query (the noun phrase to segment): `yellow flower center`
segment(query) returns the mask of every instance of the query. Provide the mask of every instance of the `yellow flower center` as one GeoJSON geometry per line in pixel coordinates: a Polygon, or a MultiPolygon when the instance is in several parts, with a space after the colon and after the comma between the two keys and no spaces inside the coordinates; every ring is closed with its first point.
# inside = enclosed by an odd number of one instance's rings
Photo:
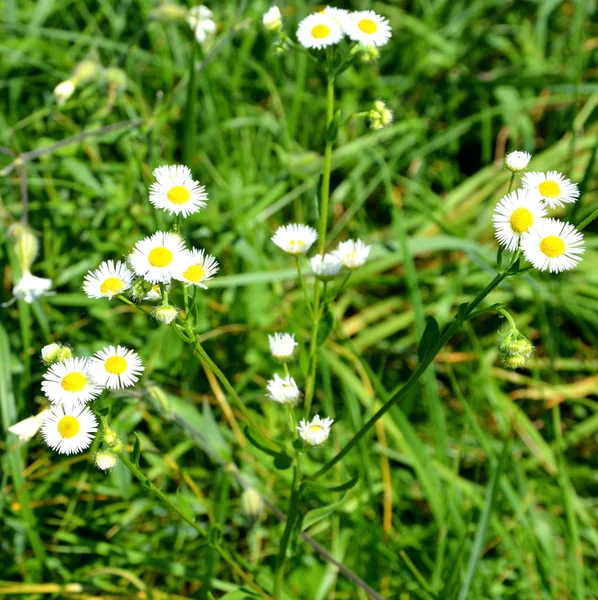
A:
{"type": "Polygon", "coordinates": [[[197,264],[198,265],[192,265],[186,269],[184,273],[183,272],[183,277],[188,281],[193,283],[197,283],[203,280],[206,274],[204,269],[201,265],[197,264]]]}
{"type": "Polygon", "coordinates": [[[541,240],[540,245],[540,249],[542,253],[549,257],[558,257],[564,254],[567,247],[561,237],[555,236],[547,236],[541,240]]]}
{"type": "Polygon", "coordinates": [[[301,240],[297,240],[291,239],[293,240],[289,240],[289,245],[292,247],[298,247],[296,248],[300,250],[302,249],[306,246],[305,242],[301,240]]]}
{"type": "Polygon", "coordinates": [[[517,208],[512,214],[510,218],[510,224],[513,231],[520,234],[528,231],[533,224],[534,220],[533,214],[529,209],[525,208],[517,208]]]}
{"type": "Polygon", "coordinates": [[[186,187],[182,186],[174,186],[167,192],[167,196],[170,202],[180,205],[187,203],[190,199],[190,192],[186,187]]]}
{"type": "Polygon", "coordinates": [[[149,262],[152,266],[157,267],[164,267],[168,265],[172,262],[172,252],[168,249],[164,247],[158,247],[151,250],[148,257],[149,262]]]}
{"type": "Polygon", "coordinates": [[[108,277],[100,286],[100,290],[102,294],[116,294],[122,290],[124,283],[121,279],[114,277],[108,277]]]}
{"type": "Polygon", "coordinates": [[[543,182],[539,184],[538,189],[541,195],[545,197],[555,198],[561,196],[561,188],[557,182],[548,180],[543,182]]]}
{"type": "Polygon", "coordinates": [[[378,29],[377,23],[370,19],[363,19],[359,21],[358,26],[361,31],[367,34],[375,34],[378,29]]]}
{"type": "Polygon", "coordinates": [[[59,421],[57,426],[58,432],[63,438],[71,438],[75,436],[79,433],[80,429],[80,424],[79,420],[75,417],[66,415],[59,421]]]}
{"type": "Polygon", "coordinates": [[[115,374],[119,375],[126,371],[127,367],[127,361],[123,357],[117,356],[110,356],[105,362],[105,369],[108,373],[115,374]]]}
{"type": "Polygon", "coordinates": [[[313,37],[317,39],[322,39],[328,37],[330,34],[330,29],[327,25],[319,24],[312,28],[311,32],[313,37]]]}
{"type": "Polygon", "coordinates": [[[318,434],[324,432],[324,428],[320,425],[316,424],[313,424],[309,426],[309,432],[313,434],[318,434]]]}
{"type": "Polygon", "coordinates": [[[61,381],[61,385],[64,390],[68,392],[79,392],[86,388],[88,382],[87,377],[83,374],[79,372],[71,372],[66,375],[61,381]]]}

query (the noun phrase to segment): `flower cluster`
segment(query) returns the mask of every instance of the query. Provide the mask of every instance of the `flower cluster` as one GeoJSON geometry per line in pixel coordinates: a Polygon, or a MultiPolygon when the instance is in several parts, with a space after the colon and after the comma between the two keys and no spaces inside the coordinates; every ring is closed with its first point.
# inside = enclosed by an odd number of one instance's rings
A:
{"type": "MultiPolygon", "coordinates": [[[[574,268],[580,261],[583,253],[583,236],[573,225],[548,216],[548,210],[574,202],[579,198],[579,190],[577,185],[556,171],[550,171],[546,173],[536,172],[526,173],[522,179],[522,187],[506,195],[500,200],[495,209],[493,219],[496,236],[501,246],[510,251],[520,250],[525,258],[536,268],[543,271],[558,272],[574,268]]],[[[527,152],[513,152],[506,157],[506,167],[514,173],[525,169],[531,157],[527,152]]]]}

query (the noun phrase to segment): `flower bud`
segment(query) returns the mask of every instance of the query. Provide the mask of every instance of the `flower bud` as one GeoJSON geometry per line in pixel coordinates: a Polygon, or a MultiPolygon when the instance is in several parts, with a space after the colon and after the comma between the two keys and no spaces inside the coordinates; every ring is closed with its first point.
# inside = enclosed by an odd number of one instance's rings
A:
{"type": "Polygon", "coordinates": [[[246,516],[253,522],[257,521],[261,517],[263,510],[263,501],[261,495],[254,488],[248,488],[243,493],[241,499],[241,507],[246,516]]]}
{"type": "Polygon", "coordinates": [[[76,89],[76,84],[72,79],[68,79],[61,82],[54,88],[53,93],[57,103],[60,106],[64,105],[68,99],[72,96],[76,89]]]}
{"type": "Polygon", "coordinates": [[[505,166],[510,172],[516,173],[522,171],[527,167],[529,163],[531,158],[531,154],[527,152],[523,151],[513,151],[506,155],[505,160],[505,166]]]}
{"type": "Polygon", "coordinates": [[[103,441],[110,451],[115,452],[120,452],[123,448],[123,442],[115,431],[108,427],[106,427],[103,432],[103,441]]]}
{"type": "Polygon", "coordinates": [[[366,64],[370,64],[375,62],[379,59],[380,53],[376,46],[370,45],[360,45],[359,49],[361,62],[366,64]]]}
{"type": "Polygon", "coordinates": [[[72,357],[72,352],[70,347],[56,343],[52,343],[43,347],[41,351],[41,356],[43,363],[49,366],[59,362],[65,361],[72,357]]]}
{"type": "Polygon", "coordinates": [[[116,465],[118,461],[116,456],[111,452],[102,450],[97,452],[94,457],[94,461],[98,469],[105,471],[112,469],[116,465]]]}
{"type": "Polygon", "coordinates": [[[373,108],[369,111],[368,116],[370,123],[370,128],[374,130],[380,129],[392,123],[394,116],[392,112],[383,101],[377,100],[379,101],[374,102],[373,108]]]}
{"type": "Polygon", "coordinates": [[[39,245],[36,236],[28,225],[16,223],[10,227],[10,234],[14,240],[14,253],[22,272],[30,271],[38,253],[39,245]]]}
{"type": "Polygon", "coordinates": [[[167,324],[169,324],[174,321],[177,317],[178,313],[178,308],[174,307],[167,304],[163,304],[156,308],[152,314],[157,321],[167,324]]]}
{"type": "Polygon", "coordinates": [[[534,348],[531,342],[526,338],[516,329],[512,329],[504,335],[502,337],[499,344],[499,351],[502,362],[505,367],[511,369],[523,368],[533,353],[534,348]]]}
{"type": "Polygon", "coordinates": [[[76,87],[92,81],[96,79],[100,72],[102,67],[98,60],[92,57],[80,61],[71,76],[71,79],[74,83],[76,87]]]}
{"type": "Polygon", "coordinates": [[[282,26],[282,17],[279,9],[277,6],[273,6],[263,15],[262,22],[264,27],[267,31],[272,32],[277,32],[281,30],[282,26]]]}
{"type": "Polygon", "coordinates": [[[290,48],[290,45],[286,39],[282,38],[278,39],[274,45],[274,53],[278,56],[283,56],[287,54],[290,48]]]}

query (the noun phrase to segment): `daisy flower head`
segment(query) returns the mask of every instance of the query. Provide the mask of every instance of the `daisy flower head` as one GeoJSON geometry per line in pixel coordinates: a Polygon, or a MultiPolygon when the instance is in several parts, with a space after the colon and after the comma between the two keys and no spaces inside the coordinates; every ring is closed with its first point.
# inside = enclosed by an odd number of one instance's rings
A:
{"type": "Polygon", "coordinates": [[[347,34],[351,40],[367,45],[382,46],[388,42],[391,36],[391,29],[388,20],[382,17],[373,11],[370,10],[351,12],[346,21],[345,29],[347,34]]]}
{"type": "Polygon", "coordinates": [[[118,389],[133,386],[138,380],[144,369],[142,362],[137,353],[132,350],[119,346],[108,346],[95,354],[90,360],[90,371],[92,379],[98,386],[105,387],[112,389],[118,389]]]}
{"type": "Polygon", "coordinates": [[[281,30],[282,26],[282,18],[280,10],[277,6],[271,6],[268,10],[262,17],[262,23],[265,29],[270,32],[277,32],[281,30]]]}
{"type": "Polygon", "coordinates": [[[116,455],[111,452],[107,451],[98,451],[94,457],[94,461],[98,469],[105,471],[109,471],[111,469],[116,466],[118,461],[116,455]]]}
{"type": "Polygon", "coordinates": [[[212,18],[213,12],[207,7],[203,5],[198,5],[189,9],[186,19],[194,34],[198,43],[203,44],[209,36],[215,32],[217,28],[216,24],[212,18]]]}
{"type": "Polygon", "coordinates": [[[152,171],[156,181],[151,185],[149,198],[154,207],[167,211],[172,215],[180,215],[186,217],[197,212],[206,205],[207,195],[203,186],[193,179],[191,172],[188,167],[180,165],[163,166],[152,171]]]}
{"type": "Polygon", "coordinates": [[[559,272],[574,268],[581,260],[581,255],[585,250],[583,246],[583,235],[571,224],[553,218],[543,219],[528,232],[523,235],[521,241],[521,248],[525,258],[536,268],[542,271],[559,272]]]}
{"type": "Polygon", "coordinates": [[[506,155],[505,160],[505,165],[508,170],[514,173],[522,171],[527,167],[531,159],[531,154],[527,152],[523,151],[513,151],[506,155]]]}
{"type": "Polygon", "coordinates": [[[295,348],[298,344],[295,340],[293,334],[283,333],[277,333],[268,336],[270,350],[273,357],[279,360],[284,361],[289,360],[292,356],[295,348]]]}
{"type": "Polygon", "coordinates": [[[138,242],[135,246],[129,258],[130,265],[135,273],[151,283],[169,283],[174,273],[180,266],[185,257],[185,247],[179,235],[172,233],[166,233],[160,231],[138,242]]]}
{"type": "Polygon", "coordinates": [[[212,255],[208,254],[203,250],[191,249],[185,253],[183,259],[174,274],[175,278],[189,285],[195,285],[207,289],[207,287],[203,282],[210,280],[219,269],[218,261],[212,255]]]}
{"type": "Polygon", "coordinates": [[[345,24],[350,14],[348,10],[329,6],[327,6],[319,13],[329,17],[336,21],[336,22],[341,28],[345,33],[345,24]]]}
{"type": "Polygon", "coordinates": [[[278,374],[275,374],[273,379],[269,380],[267,385],[268,397],[276,402],[283,404],[293,404],[297,402],[301,396],[301,394],[295,381],[290,375],[282,379],[278,374]]]}
{"type": "Polygon", "coordinates": [[[297,31],[297,38],[300,44],[306,48],[321,49],[340,42],[343,37],[343,31],[336,19],[326,14],[318,13],[314,13],[303,19],[299,24],[297,31]]]}
{"type": "Polygon", "coordinates": [[[515,251],[518,247],[521,236],[527,232],[542,219],[546,216],[546,207],[536,195],[524,189],[518,189],[503,197],[496,206],[493,217],[496,238],[500,244],[510,251],[515,251]]]}
{"type": "Polygon", "coordinates": [[[318,233],[311,227],[299,224],[292,224],[279,227],[271,239],[281,249],[291,255],[298,255],[307,253],[313,244],[318,238],[318,233]]]}
{"type": "Polygon", "coordinates": [[[41,387],[44,393],[52,403],[85,403],[97,397],[103,389],[93,381],[90,367],[89,358],[71,358],[65,361],[56,363],[50,367],[44,375],[41,387]]]}
{"type": "Polygon", "coordinates": [[[45,409],[36,415],[31,416],[9,427],[7,430],[17,436],[20,442],[27,442],[35,436],[39,430],[46,416],[50,413],[50,409],[45,409]]]}
{"type": "Polygon", "coordinates": [[[335,419],[330,418],[321,418],[316,414],[311,422],[304,419],[301,420],[299,426],[295,427],[299,432],[300,437],[308,444],[311,446],[318,446],[323,444],[328,440],[331,427],[335,419]]]}
{"type": "Polygon", "coordinates": [[[336,250],[333,253],[345,268],[352,270],[359,268],[364,265],[369,255],[371,248],[371,246],[366,245],[362,240],[358,239],[359,240],[350,240],[340,243],[336,250]]]}
{"type": "Polygon", "coordinates": [[[81,452],[90,446],[98,427],[97,419],[91,410],[82,404],[76,402],[63,404],[52,407],[44,419],[41,428],[41,432],[45,442],[50,448],[61,454],[73,454],[81,452]]]}
{"type": "Polygon", "coordinates": [[[328,253],[323,255],[317,253],[310,261],[311,267],[313,272],[319,279],[326,280],[332,279],[338,274],[342,267],[342,265],[339,259],[336,255],[328,253]]]}
{"type": "Polygon", "coordinates": [[[89,298],[107,298],[111,299],[115,296],[127,290],[132,286],[134,278],[133,274],[123,262],[109,260],[101,263],[97,269],[89,271],[84,280],[83,289],[86,294],[89,298]]]}
{"type": "Polygon", "coordinates": [[[565,204],[575,202],[579,197],[579,189],[577,185],[556,171],[550,171],[546,173],[536,172],[530,172],[524,175],[522,179],[522,183],[523,187],[538,194],[539,197],[551,208],[563,206],[565,204]]]}
{"type": "Polygon", "coordinates": [[[13,295],[17,298],[25,301],[26,303],[31,304],[43,296],[52,295],[49,291],[52,285],[52,280],[35,276],[28,271],[25,271],[20,279],[13,288],[13,295]]]}

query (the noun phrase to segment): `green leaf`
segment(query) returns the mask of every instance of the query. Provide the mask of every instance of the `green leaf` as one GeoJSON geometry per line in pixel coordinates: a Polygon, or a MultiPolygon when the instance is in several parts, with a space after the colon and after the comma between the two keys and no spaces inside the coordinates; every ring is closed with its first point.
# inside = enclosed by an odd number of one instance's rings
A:
{"type": "Polygon", "coordinates": [[[258,440],[254,435],[258,434],[253,430],[246,426],[244,430],[246,437],[251,444],[259,450],[271,456],[276,457],[280,454],[280,448],[274,446],[272,442],[261,436],[261,440],[258,440]]]}
{"type": "Polygon", "coordinates": [[[293,461],[291,457],[285,453],[280,453],[275,456],[273,463],[275,468],[279,470],[285,470],[291,467],[293,461]]]}
{"type": "Polygon", "coordinates": [[[140,440],[137,434],[138,433],[134,433],[135,439],[134,446],[132,454],[132,461],[137,467],[139,464],[140,454],[141,450],[140,445],[140,440]]]}
{"type": "Polygon", "coordinates": [[[438,323],[434,317],[429,316],[426,322],[426,326],[422,335],[418,348],[418,357],[421,363],[423,362],[440,338],[440,332],[438,323]]]}
{"type": "Polygon", "coordinates": [[[302,487],[307,488],[311,488],[316,490],[334,492],[341,492],[351,490],[357,483],[360,475],[356,475],[346,482],[338,485],[332,486],[321,484],[316,482],[308,481],[303,482],[302,487]]]}
{"type": "Polygon", "coordinates": [[[195,521],[195,516],[191,507],[181,490],[177,488],[176,495],[176,501],[182,513],[191,521],[195,521]]]}
{"type": "Polygon", "coordinates": [[[334,322],[334,317],[331,312],[327,311],[324,315],[320,322],[318,330],[317,344],[319,348],[326,340],[327,340],[334,328],[335,320],[334,322]]]}
{"type": "Polygon", "coordinates": [[[304,531],[313,525],[334,512],[344,504],[347,499],[348,495],[346,492],[337,502],[312,510],[308,512],[303,520],[301,531],[304,531]]]}

